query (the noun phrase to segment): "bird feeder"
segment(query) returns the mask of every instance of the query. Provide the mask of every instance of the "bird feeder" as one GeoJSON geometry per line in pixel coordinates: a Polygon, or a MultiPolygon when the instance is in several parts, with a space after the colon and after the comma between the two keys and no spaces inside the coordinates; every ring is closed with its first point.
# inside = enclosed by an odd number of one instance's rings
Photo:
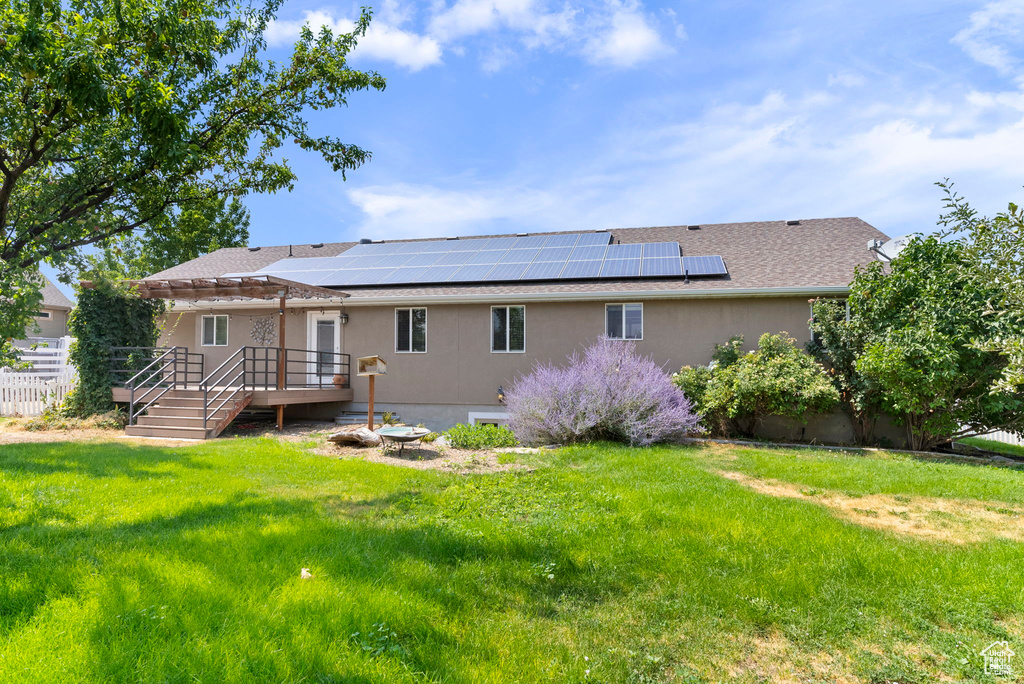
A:
{"type": "Polygon", "coordinates": [[[379,356],[375,356],[361,357],[357,358],[357,376],[367,376],[369,381],[368,420],[367,424],[371,432],[374,428],[374,402],[375,380],[376,375],[386,375],[386,363],[379,356]]]}

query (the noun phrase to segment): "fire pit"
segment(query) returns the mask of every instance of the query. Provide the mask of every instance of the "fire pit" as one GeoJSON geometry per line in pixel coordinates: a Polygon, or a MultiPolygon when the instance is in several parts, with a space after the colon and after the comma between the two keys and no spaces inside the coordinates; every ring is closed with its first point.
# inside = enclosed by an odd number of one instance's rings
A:
{"type": "Polygon", "coordinates": [[[400,444],[399,453],[402,454],[405,443],[415,441],[431,432],[428,428],[397,426],[395,427],[381,427],[375,432],[383,438],[400,444]]]}

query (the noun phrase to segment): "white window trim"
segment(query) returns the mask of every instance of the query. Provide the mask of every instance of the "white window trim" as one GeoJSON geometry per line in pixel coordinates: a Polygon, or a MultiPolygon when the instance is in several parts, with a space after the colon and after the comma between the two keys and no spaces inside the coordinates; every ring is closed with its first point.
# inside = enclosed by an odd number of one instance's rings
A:
{"type": "Polygon", "coordinates": [[[488,346],[491,352],[495,354],[526,354],[526,305],[520,304],[508,304],[506,305],[493,305],[490,307],[488,328],[488,346]],[[508,314],[506,314],[506,349],[502,350],[495,350],[493,347],[493,310],[497,308],[509,309],[518,307],[523,309],[523,350],[509,350],[511,329],[508,314]]]}
{"type": "Polygon", "coordinates": [[[427,311],[427,307],[395,307],[394,329],[395,337],[395,353],[407,354],[426,354],[429,348],[428,337],[428,319],[429,315],[427,311]],[[424,349],[421,351],[412,350],[412,318],[411,311],[415,309],[420,309],[424,310],[424,349]],[[406,310],[410,311],[410,349],[406,351],[402,351],[398,350],[398,327],[397,312],[400,310],[406,310]]]}
{"type": "Polygon", "coordinates": [[[605,310],[604,320],[605,330],[605,336],[611,339],[621,341],[643,341],[644,337],[645,318],[644,313],[644,306],[642,302],[624,302],[620,303],[617,302],[613,303],[605,303],[605,310]],[[626,305],[639,305],[641,316],[641,336],[637,338],[626,338],[625,309],[626,305]],[[622,325],[623,337],[615,338],[611,338],[608,333],[608,306],[622,306],[622,325]]]}
{"type": "Polygon", "coordinates": [[[206,315],[202,316],[200,331],[200,347],[225,347],[229,345],[230,329],[228,314],[216,314],[214,315],[206,315]],[[213,337],[214,341],[212,344],[206,344],[204,332],[206,319],[217,319],[215,318],[225,318],[225,343],[221,345],[216,343],[216,321],[214,321],[214,333],[213,337]]]}
{"type": "Polygon", "coordinates": [[[43,310],[44,311],[39,311],[34,314],[34,317],[38,319],[45,319],[47,320],[52,319],[52,312],[43,310]]]}
{"type": "Polygon", "coordinates": [[[484,423],[488,423],[494,421],[503,421],[506,425],[509,419],[509,414],[506,412],[493,412],[468,412],[468,421],[470,425],[475,425],[479,422],[484,423]]]}

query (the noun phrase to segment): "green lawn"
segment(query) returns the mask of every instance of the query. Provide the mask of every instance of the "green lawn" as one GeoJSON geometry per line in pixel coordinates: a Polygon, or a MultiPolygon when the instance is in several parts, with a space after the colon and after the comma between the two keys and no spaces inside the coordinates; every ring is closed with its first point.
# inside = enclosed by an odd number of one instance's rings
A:
{"type": "Polygon", "coordinates": [[[1013,456],[1024,457],[1024,446],[1020,446],[983,438],[963,438],[958,441],[984,449],[1013,456]]]}
{"type": "Polygon", "coordinates": [[[273,440],[237,439],[186,447],[145,447],[113,443],[0,445],[0,682],[797,682],[844,682],[1020,681],[983,676],[979,651],[996,639],[1007,639],[1024,654],[1024,544],[996,539],[970,544],[943,543],[864,527],[842,519],[814,501],[764,495],[719,475],[721,469],[845,494],[980,499],[1009,516],[1024,505],[1024,473],[1004,469],[822,452],[692,447],[637,449],[603,446],[567,449],[534,457],[532,472],[464,476],[325,458],[273,440]],[[302,567],[311,568],[314,580],[299,579],[302,567]]]}

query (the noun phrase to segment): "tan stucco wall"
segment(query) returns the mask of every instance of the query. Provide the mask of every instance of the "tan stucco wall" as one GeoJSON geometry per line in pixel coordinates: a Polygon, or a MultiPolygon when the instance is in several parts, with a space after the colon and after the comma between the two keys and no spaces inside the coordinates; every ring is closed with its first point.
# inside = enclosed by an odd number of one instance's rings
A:
{"type": "MultiPolygon", "coordinates": [[[[567,355],[586,346],[604,332],[604,302],[530,303],[526,305],[526,353],[490,353],[490,304],[428,305],[426,353],[395,353],[394,348],[394,307],[345,306],[351,320],[341,328],[341,351],[355,357],[379,354],[388,362],[388,375],[377,380],[376,402],[387,403],[497,405],[496,391],[499,384],[508,388],[517,374],[528,372],[536,362],[562,363],[567,355]]],[[[673,372],[683,365],[708,363],[714,345],[736,334],[743,334],[750,349],[762,333],[788,331],[801,345],[807,341],[809,309],[806,297],[655,300],[644,302],[644,339],[637,342],[638,350],[673,372]]],[[[240,309],[230,313],[228,347],[200,347],[198,320],[202,313],[185,313],[175,326],[176,313],[171,314],[163,344],[175,344],[206,353],[207,373],[215,368],[241,345],[255,345],[250,335],[253,318],[277,312],[272,309],[240,309]]],[[[286,334],[288,347],[305,348],[308,311],[320,312],[320,307],[304,308],[293,302],[288,308],[286,334]]],[[[367,401],[367,379],[352,378],[356,402],[367,401]]]]}
{"type": "Polygon", "coordinates": [[[67,322],[69,312],[64,310],[45,308],[44,306],[41,311],[50,313],[50,319],[38,318],[33,319],[35,325],[31,325],[26,328],[26,337],[34,337],[57,338],[68,335],[67,322]]]}

